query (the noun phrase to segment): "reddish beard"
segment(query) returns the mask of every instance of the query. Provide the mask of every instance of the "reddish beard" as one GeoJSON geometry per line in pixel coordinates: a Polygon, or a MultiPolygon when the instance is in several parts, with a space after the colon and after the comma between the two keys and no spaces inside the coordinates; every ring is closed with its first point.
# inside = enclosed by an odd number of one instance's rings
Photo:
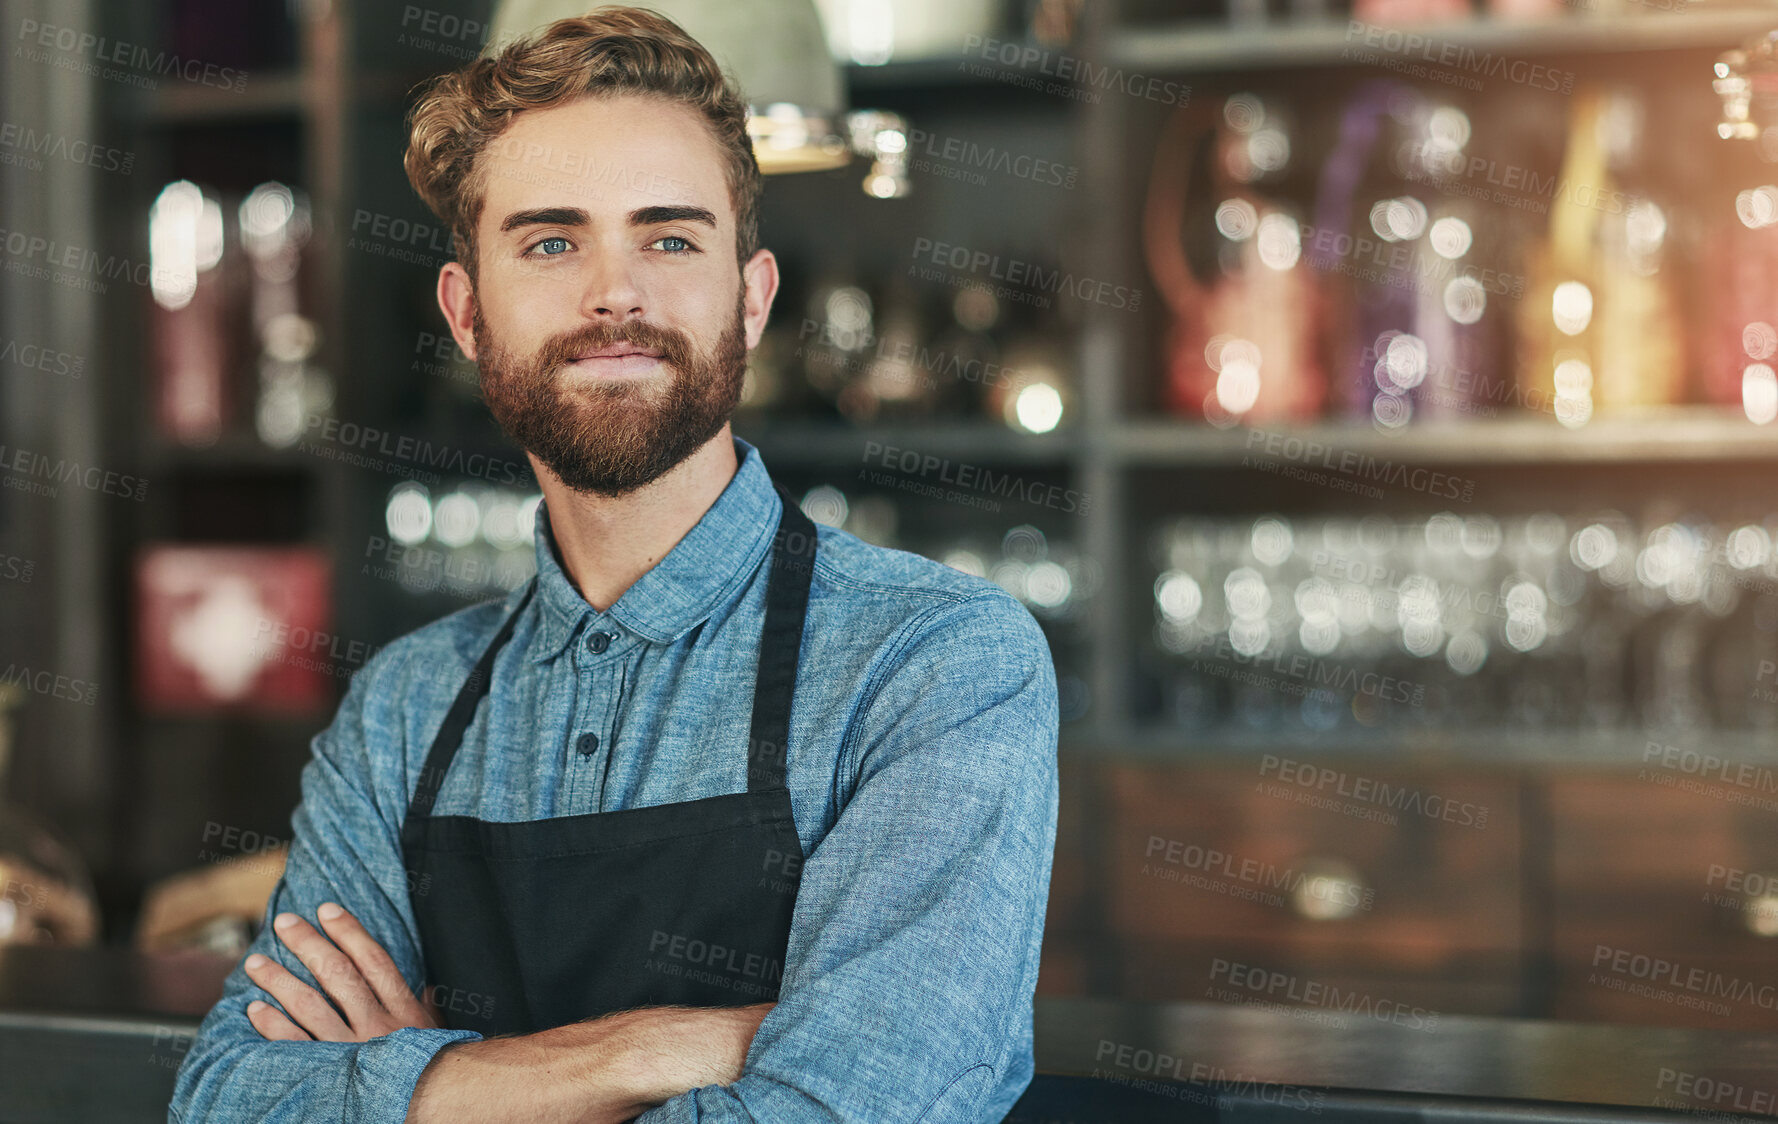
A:
{"type": "Polygon", "coordinates": [[[698,355],[686,333],[641,321],[616,324],[600,321],[551,337],[528,357],[517,358],[494,338],[477,304],[473,323],[481,385],[487,404],[503,431],[573,490],[614,497],[627,494],[658,479],[714,437],[728,421],[739,400],[746,364],[743,304],[738,299],[733,319],[707,358],[698,355]],[[565,367],[576,358],[620,342],[658,352],[669,379],[616,378],[610,381],[574,380],[565,367]]]}

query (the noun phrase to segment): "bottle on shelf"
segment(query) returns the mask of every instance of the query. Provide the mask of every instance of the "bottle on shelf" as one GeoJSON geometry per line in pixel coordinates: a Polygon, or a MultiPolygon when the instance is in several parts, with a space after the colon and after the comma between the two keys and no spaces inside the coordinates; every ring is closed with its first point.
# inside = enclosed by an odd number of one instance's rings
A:
{"type": "Polygon", "coordinates": [[[225,239],[225,210],[220,197],[185,179],[167,184],[149,209],[151,328],[155,375],[155,416],[158,429],[168,439],[187,446],[207,446],[219,441],[234,403],[229,373],[235,360],[230,343],[229,323],[238,256],[225,239]]]}
{"type": "Polygon", "coordinates": [[[332,378],[313,361],[319,345],[319,326],[304,298],[304,251],[313,230],[309,205],[304,194],[281,183],[267,182],[255,187],[239,205],[238,230],[250,264],[249,296],[252,337],[257,347],[257,400],[254,422],[258,438],[273,449],[295,444],[319,419],[331,416],[334,396],[332,378]]]}
{"type": "Polygon", "coordinates": [[[1675,404],[1683,399],[1685,373],[1682,325],[1668,249],[1669,209],[1659,199],[1647,166],[1657,156],[1647,142],[1644,101],[1630,89],[1582,85],[1573,94],[1567,150],[1551,207],[1547,241],[1531,249],[1525,295],[1520,311],[1520,377],[1527,396],[1550,399],[1557,420],[1570,427],[1584,425],[1597,413],[1638,411],[1675,404]]]}
{"type": "Polygon", "coordinates": [[[1448,187],[1468,165],[1472,123],[1465,110],[1391,78],[1361,84],[1343,108],[1338,143],[1322,166],[1314,210],[1317,239],[1305,251],[1330,294],[1328,346],[1333,398],[1342,412],[1389,432],[1422,419],[1465,416],[1485,410],[1485,390],[1497,362],[1493,342],[1500,303],[1477,259],[1482,250],[1497,252],[1490,223],[1467,194],[1448,187]]]}
{"type": "Polygon", "coordinates": [[[1167,410],[1227,427],[1239,422],[1312,420],[1320,413],[1327,385],[1318,354],[1321,297],[1303,257],[1300,215],[1263,185],[1279,177],[1291,160],[1292,134],[1281,105],[1241,92],[1209,106],[1195,105],[1175,111],[1159,138],[1143,216],[1143,239],[1149,270],[1171,313],[1160,350],[1163,375],[1160,399],[1167,410]]]}

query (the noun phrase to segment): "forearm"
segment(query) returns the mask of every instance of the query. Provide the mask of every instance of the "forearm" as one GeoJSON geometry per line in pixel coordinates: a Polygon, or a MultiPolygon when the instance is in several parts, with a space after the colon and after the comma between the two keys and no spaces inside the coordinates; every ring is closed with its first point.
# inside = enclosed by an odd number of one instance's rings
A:
{"type": "Polygon", "coordinates": [[[753,1036],[770,1004],[746,1007],[705,1009],[664,1007],[630,1011],[523,1036],[462,1043],[440,1051],[420,1077],[409,1105],[407,1124],[474,1124],[522,1119],[540,1124],[617,1124],[690,1089],[738,1080],[753,1036]]]}
{"type": "Polygon", "coordinates": [[[246,1120],[331,1121],[340,1124],[379,1124],[400,1117],[421,1072],[441,1047],[464,1036],[465,1032],[408,1028],[366,1043],[268,1042],[246,1025],[246,1018],[230,1016],[227,1028],[218,1027],[191,1047],[176,1080],[171,1115],[187,1124],[228,1124],[246,1120]]]}

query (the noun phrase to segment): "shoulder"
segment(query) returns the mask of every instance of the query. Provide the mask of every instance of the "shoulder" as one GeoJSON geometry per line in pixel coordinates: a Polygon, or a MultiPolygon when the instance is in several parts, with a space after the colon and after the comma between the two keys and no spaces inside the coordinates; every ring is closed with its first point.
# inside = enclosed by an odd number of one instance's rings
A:
{"type": "Polygon", "coordinates": [[[420,766],[431,737],[471,669],[521,594],[465,607],[394,639],[380,648],[352,679],[332,724],[322,736],[335,752],[362,755],[362,767],[380,783],[391,782],[405,788],[408,776],[420,766]]]}
{"type": "Polygon", "coordinates": [[[818,525],[818,548],[812,599],[819,598],[833,607],[884,623],[895,622],[907,638],[939,622],[965,619],[1042,641],[1041,629],[1026,607],[994,582],[916,553],[873,545],[841,529],[818,525]]]}
{"type": "Polygon", "coordinates": [[[1055,709],[1054,670],[1048,642],[1038,622],[1020,601],[996,583],[918,554],[872,545],[846,532],[823,525],[820,534],[810,612],[827,634],[814,637],[823,650],[837,645],[852,649],[854,663],[861,649],[870,650],[860,701],[867,707],[889,694],[928,693],[928,704],[977,709],[1018,694],[1048,722],[1055,709]]]}
{"type": "Polygon", "coordinates": [[[516,593],[500,600],[491,600],[462,608],[398,637],[383,646],[354,679],[352,690],[374,695],[377,702],[388,703],[403,701],[417,689],[448,686],[452,696],[523,593],[516,593]]]}

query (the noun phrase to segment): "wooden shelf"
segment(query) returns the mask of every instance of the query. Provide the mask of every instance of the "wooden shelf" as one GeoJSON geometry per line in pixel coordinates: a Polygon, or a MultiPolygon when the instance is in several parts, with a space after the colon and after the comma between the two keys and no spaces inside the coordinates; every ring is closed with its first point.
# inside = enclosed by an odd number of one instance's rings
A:
{"type": "MultiPolygon", "coordinates": [[[[881,91],[958,88],[980,89],[1004,86],[1024,92],[1022,87],[1007,85],[1000,76],[1002,72],[1016,75],[1022,73],[1019,68],[963,52],[960,45],[959,49],[935,56],[898,58],[876,65],[842,63],[841,71],[848,88],[858,93],[881,91]],[[981,63],[987,72],[971,71],[970,62],[981,63]]],[[[1022,52],[1027,47],[1053,56],[1074,54],[1079,48],[1051,47],[1017,40],[1016,45],[1022,52]]],[[[1016,41],[1001,40],[1009,45],[1016,41]]],[[[1061,106],[1069,103],[1057,100],[1061,106]]]]}
{"type": "MultiPolygon", "coordinates": [[[[1271,463],[1294,458],[1297,454],[1281,453],[1273,434],[1300,442],[1294,449],[1320,445],[1335,459],[1347,453],[1372,460],[1440,464],[1521,464],[1763,460],[1778,459],[1778,426],[1758,426],[1737,414],[1711,407],[1681,407],[1635,416],[1601,419],[1571,430],[1546,415],[1406,426],[1396,431],[1382,431],[1365,423],[1326,423],[1303,427],[1258,425],[1219,429],[1208,425],[1158,420],[1123,424],[1114,431],[1111,444],[1119,461],[1130,466],[1236,467],[1251,453],[1271,463]]],[[[1319,452],[1309,460],[1319,465],[1325,456],[1319,452]]]]}
{"type": "MultiPolygon", "coordinates": [[[[1421,731],[1344,729],[1316,736],[1300,730],[1262,733],[1226,729],[1201,733],[1166,726],[1138,724],[1121,730],[1084,722],[1062,728],[1061,751],[1082,756],[1140,760],[1175,760],[1207,765],[1241,766],[1272,754],[1320,762],[1335,761],[1408,767],[1517,766],[1641,769],[1646,743],[1656,741],[1715,756],[1732,765],[1778,766],[1778,739],[1770,732],[1731,730],[1645,731],[1639,728],[1585,729],[1454,727],[1421,731]]],[[[1674,780],[1693,779],[1705,786],[1746,791],[1720,780],[1664,769],[1674,780]]]]}
{"type": "Polygon", "coordinates": [[[1756,426],[1737,413],[1712,407],[1678,407],[1596,421],[1572,430],[1543,415],[1407,426],[1394,432],[1361,423],[1327,422],[1305,426],[1263,424],[1220,429],[1207,424],[1161,419],[1124,421],[1094,434],[1075,428],[1041,435],[1023,434],[984,422],[955,421],[870,427],[815,422],[760,425],[742,418],[736,430],[775,463],[798,466],[844,464],[863,458],[870,442],[948,458],[999,464],[1074,464],[1096,454],[1123,468],[1177,467],[1236,468],[1252,455],[1269,463],[1306,457],[1315,463],[1349,453],[1372,462],[1490,465],[1586,463],[1711,462],[1778,460],[1778,426],[1756,426]],[[1327,452],[1280,452],[1284,440],[1296,451],[1317,447],[1327,452]]]}
{"type": "Polygon", "coordinates": [[[174,125],[221,123],[270,118],[299,119],[305,114],[307,93],[304,76],[297,70],[249,74],[243,88],[239,91],[184,82],[169,82],[128,101],[143,124],[174,125]]]}
{"type": "Polygon", "coordinates": [[[743,419],[736,422],[736,433],[758,447],[769,464],[800,467],[839,465],[866,467],[867,449],[872,443],[954,460],[996,464],[1065,465],[1080,456],[1079,434],[1069,429],[1045,434],[1025,434],[983,422],[937,422],[867,428],[828,423],[791,423],[759,426],[743,419]]]}
{"type": "MultiPolygon", "coordinates": [[[[1476,55],[1597,54],[1701,48],[1731,48],[1778,27],[1778,6],[1756,5],[1729,8],[1700,3],[1693,11],[1515,21],[1476,19],[1388,28],[1391,33],[1423,37],[1408,55],[1436,66],[1443,51],[1462,59],[1450,69],[1471,68],[1476,55]]],[[[1352,21],[1283,21],[1247,27],[1210,23],[1120,29],[1109,37],[1106,51],[1111,65],[1144,72],[1217,72],[1285,66],[1330,66],[1357,65],[1343,54],[1349,47],[1365,47],[1364,36],[1352,34],[1352,21]]]]}

